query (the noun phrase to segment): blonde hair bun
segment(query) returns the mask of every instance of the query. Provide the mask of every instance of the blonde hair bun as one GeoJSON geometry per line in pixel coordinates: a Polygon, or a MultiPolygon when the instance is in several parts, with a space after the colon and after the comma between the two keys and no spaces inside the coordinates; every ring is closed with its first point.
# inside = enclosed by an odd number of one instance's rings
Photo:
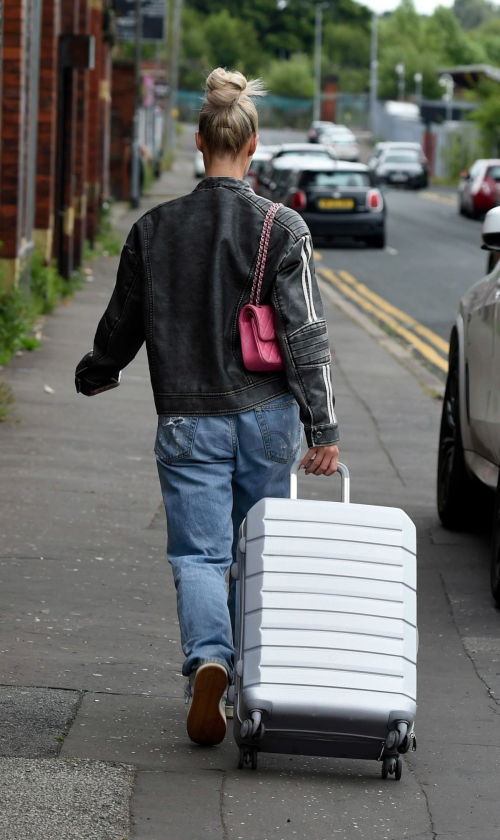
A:
{"type": "Polygon", "coordinates": [[[220,67],[213,70],[206,79],[206,86],[205,95],[207,103],[215,107],[224,108],[230,107],[243,96],[247,97],[260,96],[265,95],[266,91],[263,83],[261,79],[249,80],[239,71],[229,71],[220,67]]]}
{"type": "Polygon", "coordinates": [[[266,90],[261,79],[247,80],[240,71],[231,71],[220,67],[213,70],[206,79],[205,100],[200,111],[199,129],[208,151],[212,155],[222,155],[229,154],[236,157],[249,139],[258,129],[258,116],[253,97],[266,95],[266,90]]]}

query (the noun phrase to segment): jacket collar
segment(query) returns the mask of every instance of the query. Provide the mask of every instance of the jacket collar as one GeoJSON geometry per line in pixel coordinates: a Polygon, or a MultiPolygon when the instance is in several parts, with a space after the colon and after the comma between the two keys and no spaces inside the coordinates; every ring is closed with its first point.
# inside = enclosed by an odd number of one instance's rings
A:
{"type": "Polygon", "coordinates": [[[229,187],[233,189],[251,190],[251,188],[247,181],[238,179],[228,176],[213,176],[209,177],[206,177],[197,185],[193,191],[196,191],[206,189],[210,189],[221,186],[225,187],[229,187]]]}

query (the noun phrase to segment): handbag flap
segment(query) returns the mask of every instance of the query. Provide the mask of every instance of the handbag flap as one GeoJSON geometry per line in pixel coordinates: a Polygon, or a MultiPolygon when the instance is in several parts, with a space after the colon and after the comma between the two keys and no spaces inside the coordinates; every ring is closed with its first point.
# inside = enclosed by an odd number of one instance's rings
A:
{"type": "Polygon", "coordinates": [[[274,311],[272,305],[266,305],[256,306],[249,304],[245,308],[251,310],[252,325],[258,337],[262,341],[271,341],[276,340],[274,316],[274,311]]]}

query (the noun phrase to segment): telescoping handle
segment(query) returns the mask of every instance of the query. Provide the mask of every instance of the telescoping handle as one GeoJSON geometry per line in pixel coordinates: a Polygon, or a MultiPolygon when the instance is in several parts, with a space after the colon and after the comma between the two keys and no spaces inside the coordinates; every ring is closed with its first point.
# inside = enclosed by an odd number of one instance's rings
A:
{"type": "MultiPolygon", "coordinates": [[[[340,462],[338,463],[337,472],[341,478],[341,499],[342,503],[350,503],[350,475],[347,466],[340,462]]],[[[301,461],[299,460],[293,464],[290,476],[290,499],[297,499],[298,489],[298,472],[301,461]]]]}

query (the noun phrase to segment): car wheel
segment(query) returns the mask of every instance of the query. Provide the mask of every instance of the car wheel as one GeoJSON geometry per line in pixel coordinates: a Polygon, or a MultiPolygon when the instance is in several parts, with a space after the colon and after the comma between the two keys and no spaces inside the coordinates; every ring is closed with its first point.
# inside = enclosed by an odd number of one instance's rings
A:
{"type": "Polygon", "coordinates": [[[461,196],[458,201],[458,214],[465,217],[466,215],[465,209],[462,201],[461,196]]]}
{"type": "Polygon", "coordinates": [[[490,578],[492,595],[498,606],[500,606],[500,480],[497,489],[494,508],[493,525],[491,552],[490,578]]]}
{"type": "Polygon", "coordinates": [[[386,239],[385,232],[370,237],[366,240],[366,244],[371,247],[381,249],[385,248],[386,243],[386,239]]]}
{"type": "Polygon", "coordinates": [[[466,469],[460,423],[459,364],[458,341],[456,333],[453,333],[450,346],[449,368],[444,396],[439,439],[437,483],[437,501],[439,517],[445,527],[454,530],[461,530],[476,524],[474,513],[478,508],[475,497],[479,484],[469,476],[466,469]]]}

